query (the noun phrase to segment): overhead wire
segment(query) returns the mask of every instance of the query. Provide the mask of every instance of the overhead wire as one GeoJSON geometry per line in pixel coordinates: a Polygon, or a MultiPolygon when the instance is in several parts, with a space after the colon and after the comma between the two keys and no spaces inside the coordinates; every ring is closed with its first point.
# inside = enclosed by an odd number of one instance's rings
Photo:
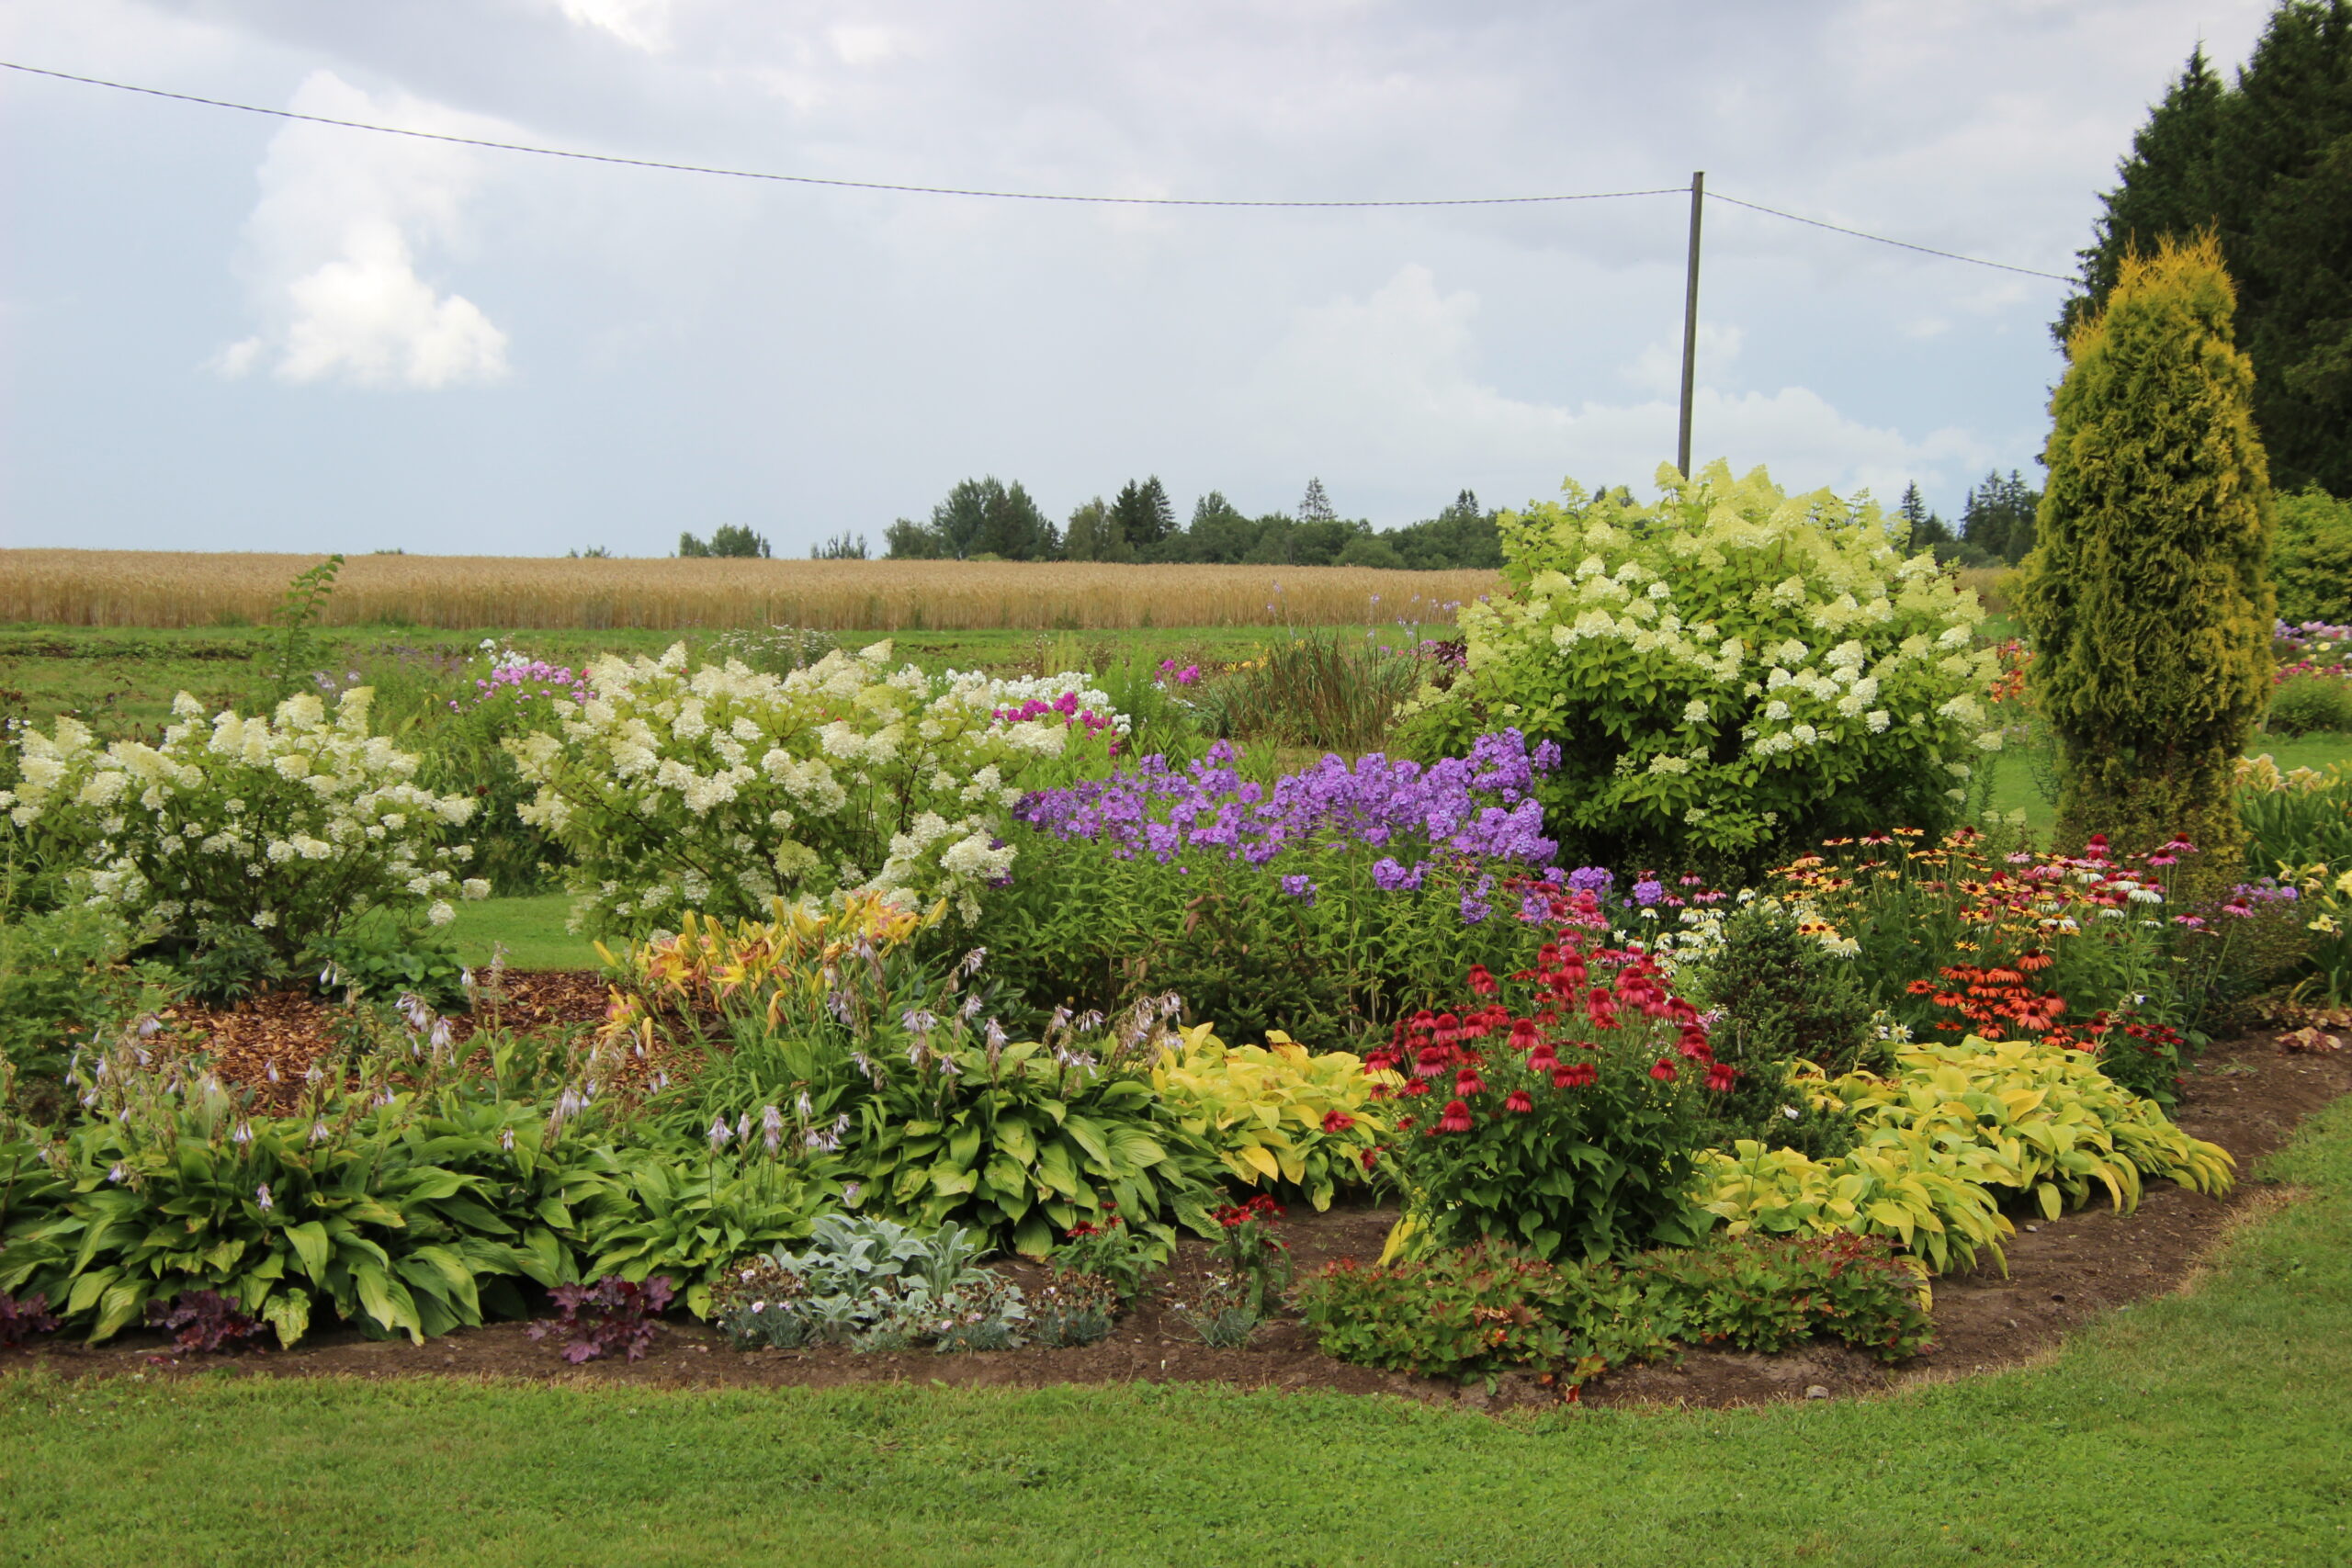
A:
{"type": "MultiPolygon", "coordinates": [[[[32,75],[152,97],[279,119],[474,148],[657,171],[852,190],[1063,204],[1193,209],[1388,209],[1519,206],[1689,194],[1688,186],[1606,191],[1513,196],[1355,199],[1215,198],[1039,192],[839,178],[673,162],[417,130],[260,106],[120,82],[2,60],[0,68],[32,75]]],[[[1815,219],[1710,190],[1704,197],[1812,227],[1942,258],[2062,282],[2073,281],[2062,275],[1942,250],[1815,219]]]]}

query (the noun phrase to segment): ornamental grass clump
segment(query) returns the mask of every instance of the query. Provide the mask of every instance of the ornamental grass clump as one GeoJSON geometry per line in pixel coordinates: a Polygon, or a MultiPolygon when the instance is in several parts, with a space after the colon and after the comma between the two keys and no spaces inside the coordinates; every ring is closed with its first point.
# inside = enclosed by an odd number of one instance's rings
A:
{"type": "MultiPolygon", "coordinates": [[[[1706,1103],[1740,1081],[1739,1068],[1716,1059],[1695,1008],[1668,991],[1656,960],[1639,952],[1589,947],[1584,932],[1564,924],[1532,965],[1504,980],[1480,969],[1469,977],[1476,1001],[1459,1010],[1424,1011],[1398,1022],[1391,1044],[1368,1055],[1366,1066],[1390,1076],[1382,1109],[1395,1131],[1383,1145],[1382,1169],[1402,1190],[1405,1211],[1386,1252],[1416,1256],[1495,1235],[1547,1258],[1603,1257],[1693,1238],[1707,1227],[1683,1197],[1695,1154],[1706,1142],[1706,1103]]],[[[1590,895],[1577,896],[1589,915],[1590,895]]]]}
{"type": "Polygon", "coordinates": [[[1105,750],[1116,721],[1064,692],[1036,711],[978,674],[935,681],[912,665],[892,666],[888,642],[777,676],[739,663],[693,666],[682,643],[657,659],[606,659],[590,667],[594,695],[558,728],[506,742],[534,795],[521,815],[561,841],[574,862],[567,880],[586,930],[639,934],[674,925],[686,910],[727,919],[758,915],[775,899],[871,891],[917,908],[944,897],[967,920],[977,916],[978,893],[1011,872],[1013,856],[1002,835],[1026,774],[1105,750]]]}
{"type": "Polygon", "coordinates": [[[1428,690],[1404,718],[1405,745],[1420,755],[1447,755],[1481,732],[1510,726],[1558,749],[1561,763],[1536,789],[1549,833],[1589,861],[1759,868],[1788,847],[1890,818],[1939,830],[1957,818],[1972,776],[2003,737],[1986,705],[1997,656],[1973,644],[1982,607],[1925,553],[1905,557],[1874,502],[1849,503],[1826,491],[1788,497],[1759,469],[1737,479],[1719,462],[1693,479],[1661,468],[1659,502],[1639,506],[1623,491],[1590,498],[1570,482],[1564,502],[1501,514],[1510,594],[1462,608],[1468,669],[1445,690],[1428,690]]]}
{"type": "Polygon", "coordinates": [[[225,711],[207,718],[202,705],[183,692],[158,745],[122,739],[102,748],[80,721],[62,716],[49,733],[28,726],[14,734],[16,785],[0,795],[17,863],[30,867],[36,898],[84,904],[119,913],[150,949],[164,955],[194,954],[234,942],[255,950],[257,962],[282,969],[311,942],[372,910],[442,926],[454,918],[453,899],[487,897],[489,883],[465,875],[472,848],[454,836],[477,814],[471,795],[436,794],[416,783],[421,760],[368,730],[373,691],[363,686],[342,693],[331,710],[315,695],[291,696],[265,717],[225,711]]]}

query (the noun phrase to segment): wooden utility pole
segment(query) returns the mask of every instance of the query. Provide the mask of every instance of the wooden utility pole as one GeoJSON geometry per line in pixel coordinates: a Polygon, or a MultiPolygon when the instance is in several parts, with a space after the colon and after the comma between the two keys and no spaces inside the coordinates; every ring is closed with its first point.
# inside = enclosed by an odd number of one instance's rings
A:
{"type": "Polygon", "coordinates": [[[1691,175],[1689,231],[1677,466],[1687,480],[1690,474],[1701,236],[1704,174],[1700,170],[1691,175]]]}

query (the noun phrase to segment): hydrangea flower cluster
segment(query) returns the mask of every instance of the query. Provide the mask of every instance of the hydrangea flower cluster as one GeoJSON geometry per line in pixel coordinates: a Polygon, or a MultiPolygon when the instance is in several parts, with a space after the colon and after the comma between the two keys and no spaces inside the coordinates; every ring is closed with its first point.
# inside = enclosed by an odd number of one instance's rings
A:
{"type": "MultiPolygon", "coordinates": [[[[1232,747],[1220,741],[1199,762],[1180,771],[1156,754],[1106,779],[1030,794],[1014,809],[1018,819],[1059,838],[1108,842],[1120,858],[1148,855],[1166,864],[1188,849],[1204,848],[1252,864],[1266,864],[1286,850],[1363,845],[1388,850],[1374,866],[1374,882],[1384,892],[1418,889],[1433,855],[1449,853],[1531,865],[1549,863],[1558,846],[1543,833],[1543,810],[1530,794],[1535,779],[1557,764],[1556,747],[1530,748],[1516,729],[1479,738],[1469,754],[1428,766],[1371,753],[1351,766],[1335,755],[1275,781],[1271,789],[1241,777],[1232,747]]],[[[1305,882],[1283,884],[1293,897],[1309,897],[1305,882]]]]}
{"type": "Polygon", "coordinates": [[[0,803],[38,863],[65,873],[75,897],[119,912],[153,937],[192,932],[207,922],[248,924],[288,951],[370,907],[419,908],[437,926],[455,917],[451,897],[487,897],[488,882],[458,878],[471,845],[447,841],[477,810],[470,795],[439,795],[413,783],[420,760],[369,731],[370,687],[343,692],[332,710],[312,694],[288,698],[269,716],[212,716],[184,692],[158,746],[125,739],[100,749],[85,725],[63,716],[48,735],[29,726],[15,732],[20,782],[0,803]]]}
{"type": "Polygon", "coordinates": [[[574,855],[575,921],[587,929],[640,933],[674,923],[688,909],[729,919],[766,913],[774,897],[876,892],[907,907],[948,898],[968,920],[977,915],[977,892],[1009,874],[1014,852],[1001,835],[1025,769],[1093,742],[1096,731],[1051,705],[1068,694],[1082,710],[1108,714],[1108,700],[1057,676],[1046,683],[994,681],[973,672],[934,680],[911,664],[893,667],[887,641],[777,676],[735,662],[693,667],[682,643],[657,659],[606,658],[589,669],[594,695],[559,726],[504,743],[534,795],[519,815],[560,838],[574,855]],[[1028,718],[1003,716],[1035,699],[1049,711],[1028,718]]]}

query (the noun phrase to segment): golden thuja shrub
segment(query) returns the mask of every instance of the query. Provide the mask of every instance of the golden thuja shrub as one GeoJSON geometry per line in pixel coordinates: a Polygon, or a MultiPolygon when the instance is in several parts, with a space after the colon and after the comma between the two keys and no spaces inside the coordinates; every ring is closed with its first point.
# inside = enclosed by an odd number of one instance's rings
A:
{"type": "MultiPolygon", "coordinates": [[[[435,628],[689,628],[782,624],[833,630],[1091,629],[1245,625],[1360,625],[1373,619],[1450,623],[1457,605],[1500,590],[1499,573],[1480,570],[1414,571],[1361,568],[1093,563],[356,556],[347,561],[322,615],[328,625],[398,624],[435,628]]],[[[262,622],[277,608],[288,582],[317,558],[286,554],[0,549],[0,621],[107,626],[182,626],[262,622]]]]}

